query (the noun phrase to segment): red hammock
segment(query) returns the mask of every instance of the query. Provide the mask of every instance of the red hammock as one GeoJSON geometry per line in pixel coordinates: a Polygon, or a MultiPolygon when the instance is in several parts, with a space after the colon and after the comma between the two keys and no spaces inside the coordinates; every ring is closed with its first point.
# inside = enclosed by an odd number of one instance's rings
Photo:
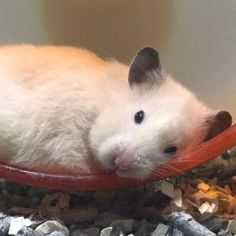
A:
{"type": "MultiPolygon", "coordinates": [[[[146,183],[157,180],[162,179],[163,175],[159,175],[157,170],[150,178],[143,180],[137,180],[117,177],[114,172],[106,172],[98,174],[93,174],[69,175],[44,173],[20,168],[2,163],[0,163],[0,177],[4,178],[8,180],[23,184],[28,184],[33,186],[50,188],[64,190],[73,190],[77,189],[82,190],[92,190],[125,187],[137,184],[146,183]]],[[[223,132],[219,135],[204,143],[178,156],[171,158],[169,164],[175,168],[168,169],[168,177],[178,174],[178,170],[185,171],[194,167],[212,158],[236,144],[236,124],[235,124],[223,132]],[[187,161],[179,162],[178,159],[187,161]]],[[[167,166],[164,165],[159,167],[160,173],[166,172],[167,166]]]]}

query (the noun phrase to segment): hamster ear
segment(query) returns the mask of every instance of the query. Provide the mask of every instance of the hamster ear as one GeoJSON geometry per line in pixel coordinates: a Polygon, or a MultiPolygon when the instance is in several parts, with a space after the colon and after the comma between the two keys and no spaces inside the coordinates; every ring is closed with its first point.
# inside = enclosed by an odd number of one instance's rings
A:
{"type": "Polygon", "coordinates": [[[205,138],[205,142],[206,141],[216,136],[231,126],[232,122],[232,118],[230,113],[226,111],[216,111],[216,112],[209,117],[208,116],[207,123],[207,133],[205,138]]]}
{"type": "Polygon", "coordinates": [[[128,79],[130,87],[131,87],[135,84],[152,83],[159,79],[160,76],[147,76],[147,73],[150,72],[155,71],[160,73],[161,69],[161,66],[159,57],[159,53],[154,49],[149,47],[145,47],[138,52],[134,58],[130,66],[129,74],[128,79]]]}

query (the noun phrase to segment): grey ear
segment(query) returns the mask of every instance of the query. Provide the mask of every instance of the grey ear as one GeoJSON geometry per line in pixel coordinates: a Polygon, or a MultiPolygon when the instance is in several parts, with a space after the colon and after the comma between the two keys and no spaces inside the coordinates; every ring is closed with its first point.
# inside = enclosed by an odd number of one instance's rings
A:
{"type": "Polygon", "coordinates": [[[130,67],[128,81],[129,81],[129,85],[132,86],[135,84],[142,84],[147,82],[151,82],[153,83],[155,79],[158,79],[158,75],[156,78],[151,77],[150,79],[147,75],[147,73],[156,70],[154,71],[160,72],[161,68],[160,60],[159,58],[159,54],[155,49],[148,47],[144,47],[146,48],[141,49],[134,58],[132,62],[130,67]]]}
{"type": "Polygon", "coordinates": [[[230,113],[226,111],[218,111],[213,115],[208,118],[207,122],[208,130],[206,135],[205,140],[206,141],[210,139],[219,134],[231,126],[232,122],[232,118],[230,113]]]}

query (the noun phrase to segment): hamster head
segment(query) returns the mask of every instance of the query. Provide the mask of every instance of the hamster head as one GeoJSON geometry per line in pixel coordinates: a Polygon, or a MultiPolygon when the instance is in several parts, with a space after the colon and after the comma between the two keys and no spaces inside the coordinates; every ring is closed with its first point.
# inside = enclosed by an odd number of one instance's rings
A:
{"type": "MultiPolygon", "coordinates": [[[[191,147],[209,139],[223,131],[231,125],[231,117],[229,113],[225,111],[213,111],[197,99],[193,94],[162,71],[158,53],[157,51],[151,48],[142,48],[134,58],[130,66],[127,84],[128,92],[121,93],[120,99],[111,106],[104,109],[98,117],[91,129],[90,134],[91,149],[96,160],[106,169],[115,171],[118,176],[141,179],[148,177],[158,165],[164,164],[171,158],[187,148],[191,147]]],[[[166,175],[169,173],[161,173],[160,174],[166,175]]]]}

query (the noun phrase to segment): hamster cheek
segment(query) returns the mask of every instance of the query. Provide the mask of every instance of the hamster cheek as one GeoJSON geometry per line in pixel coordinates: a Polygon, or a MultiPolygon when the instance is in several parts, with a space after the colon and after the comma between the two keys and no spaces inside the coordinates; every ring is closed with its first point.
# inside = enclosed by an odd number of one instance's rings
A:
{"type": "Polygon", "coordinates": [[[171,156],[160,156],[162,157],[158,157],[154,160],[152,160],[153,165],[156,167],[158,167],[158,166],[166,164],[171,158],[171,156]]]}

